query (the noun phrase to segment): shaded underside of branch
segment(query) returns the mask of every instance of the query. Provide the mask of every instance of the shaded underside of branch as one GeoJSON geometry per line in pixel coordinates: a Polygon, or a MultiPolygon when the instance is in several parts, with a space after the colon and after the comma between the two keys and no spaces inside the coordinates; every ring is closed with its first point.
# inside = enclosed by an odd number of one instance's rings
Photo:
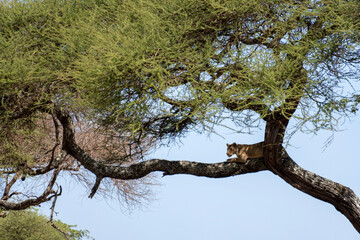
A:
{"type": "Polygon", "coordinates": [[[121,167],[110,169],[106,172],[110,176],[114,176],[115,178],[128,179],[133,179],[140,178],[152,172],[159,171],[163,172],[163,176],[179,174],[187,174],[196,176],[200,176],[212,178],[221,178],[228,177],[241,174],[259,172],[259,171],[268,170],[263,159],[252,159],[251,161],[247,161],[245,164],[233,163],[229,163],[225,162],[209,164],[205,163],[188,161],[172,161],[160,159],[153,159],[148,161],[143,162],[126,167],[121,167]]]}

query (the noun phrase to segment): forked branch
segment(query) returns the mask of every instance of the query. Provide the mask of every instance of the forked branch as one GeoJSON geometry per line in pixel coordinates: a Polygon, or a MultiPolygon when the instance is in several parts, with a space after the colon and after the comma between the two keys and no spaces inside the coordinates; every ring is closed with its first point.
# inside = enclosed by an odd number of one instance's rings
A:
{"type": "Polygon", "coordinates": [[[53,189],[53,187],[56,181],[58,175],[60,171],[59,167],[58,169],[55,169],[49,182],[46,188],[43,193],[39,196],[35,198],[30,198],[20,202],[11,202],[6,199],[1,199],[0,202],[0,207],[1,207],[7,210],[23,210],[29,208],[29,207],[38,205],[44,202],[46,202],[50,200],[54,197],[56,193],[53,189]]]}

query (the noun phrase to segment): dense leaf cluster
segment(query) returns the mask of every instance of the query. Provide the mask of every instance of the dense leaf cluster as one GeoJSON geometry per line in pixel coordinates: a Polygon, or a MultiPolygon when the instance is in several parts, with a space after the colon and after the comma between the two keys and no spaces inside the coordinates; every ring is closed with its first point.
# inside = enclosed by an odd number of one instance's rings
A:
{"type": "Polygon", "coordinates": [[[225,117],[233,116],[233,120],[242,127],[249,127],[255,118],[264,118],[281,105],[286,108],[286,99],[301,98],[301,107],[296,116],[301,126],[310,120],[313,124],[312,129],[335,128],[338,115],[356,111],[358,92],[354,89],[359,58],[359,7],[357,1],[254,1],[127,1],[108,0],[104,1],[42,1],[4,2],[1,6],[1,42],[2,116],[12,119],[23,113],[28,115],[45,104],[55,103],[76,113],[86,110],[86,117],[96,122],[125,132],[151,134],[159,137],[176,135],[192,126],[211,127],[225,117]]]}

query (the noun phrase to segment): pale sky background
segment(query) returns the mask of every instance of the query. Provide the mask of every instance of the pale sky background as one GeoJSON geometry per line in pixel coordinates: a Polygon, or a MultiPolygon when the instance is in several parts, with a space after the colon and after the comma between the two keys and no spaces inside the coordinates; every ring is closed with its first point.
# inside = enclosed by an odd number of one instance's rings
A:
{"type": "MultiPolygon", "coordinates": [[[[65,191],[58,200],[56,208],[58,218],[68,224],[77,224],[79,229],[88,229],[95,240],[144,240],[216,240],[220,239],[235,240],[302,240],[306,239],[327,240],[352,240],[359,239],[359,235],[348,220],[331,205],[316,199],[295,189],[273,174],[267,171],[257,173],[249,174],[221,179],[211,179],[186,175],[166,176],[157,180],[162,185],[155,188],[155,200],[148,205],[129,213],[115,201],[106,201],[101,198],[91,200],[87,198],[88,192],[79,187],[64,185],[65,191]]],[[[286,148],[290,155],[299,165],[306,169],[349,187],[360,196],[360,163],[359,155],[360,119],[356,118],[342,126],[343,131],[335,133],[335,138],[331,145],[324,150],[323,146],[330,132],[321,132],[316,136],[297,134],[291,140],[293,147],[286,148]]],[[[226,160],[226,143],[255,143],[263,140],[263,129],[252,135],[227,134],[223,129],[218,129],[225,139],[215,135],[210,138],[205,135],[191,134],[183,140],[183,145],[160,150],[152,156],[172,160],[186,160],[212,163],[226,160]]],[[[51,205],[44,204],[42,213],[51,205]]]]}

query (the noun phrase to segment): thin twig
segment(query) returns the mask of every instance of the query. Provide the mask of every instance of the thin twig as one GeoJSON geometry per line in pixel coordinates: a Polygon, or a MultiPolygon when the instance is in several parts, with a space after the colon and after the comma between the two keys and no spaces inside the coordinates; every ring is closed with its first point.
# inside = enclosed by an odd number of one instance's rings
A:
{"type": "Polygon", "coordinates": [[[55,211],[53,210],[55,210],[55,206],[57,199],[57,197],[61,195],[62,191],[62,187],[60,185],[59,189],[60,191],[58,194],[58,190],[55,194],[53,202],[51,208],[50,207],[51,211],[50,219],[49,221],[52,227],[55,228],[55,229],[63,234],[65,238],[69,240],[68,236],[67,236],[66,232],[63,231],[63,230],[56,226],[54,222],[53,221],[53,216],[55,211]]]}

